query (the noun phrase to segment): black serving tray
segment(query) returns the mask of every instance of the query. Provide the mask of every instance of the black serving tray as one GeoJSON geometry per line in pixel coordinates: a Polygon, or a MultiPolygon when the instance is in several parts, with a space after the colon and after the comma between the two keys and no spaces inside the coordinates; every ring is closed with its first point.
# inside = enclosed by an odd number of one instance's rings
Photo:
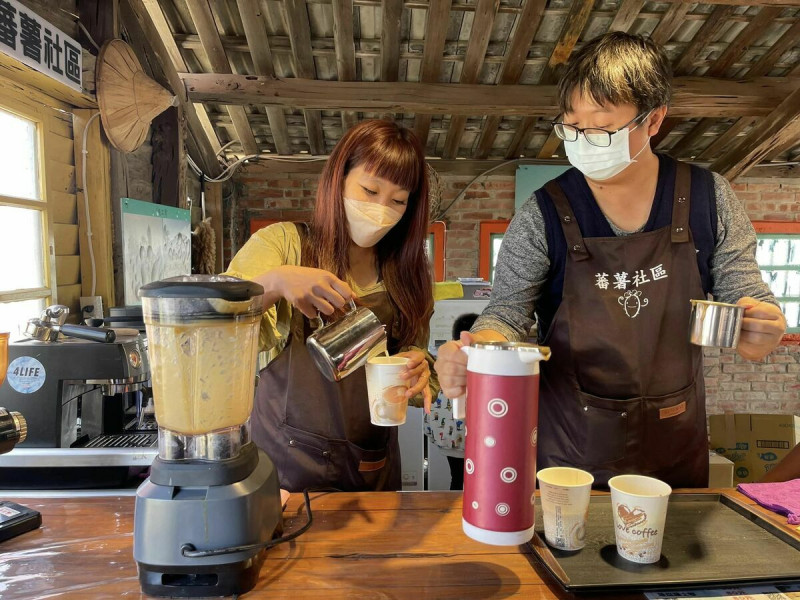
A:
{"type": "Polygon", "coordinates": [[[618,556],[615,543],[610,496],[595,496],[591,498],[586,531],[586,547],[576,552],[566,552],[551,547],[545,542],[540,502],[537,498],[537,531],[530,544],[536,556],[559,582],[570,591],[585,592],[621,589],[632,591],[652,589],[699,587],[721,584],[772,583],[800,580],[800,542],[736,500],[720,494],[673,494],[670,499],[660,562],[648,565],[635,564],[618,556]]]}

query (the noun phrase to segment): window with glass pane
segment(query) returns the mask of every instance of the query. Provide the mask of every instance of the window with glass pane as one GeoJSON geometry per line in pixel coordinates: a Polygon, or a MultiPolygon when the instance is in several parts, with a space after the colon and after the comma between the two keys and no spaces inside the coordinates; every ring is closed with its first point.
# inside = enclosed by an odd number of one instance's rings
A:
{"type": "Polygon", "coordinates": [[[491,254],[490,259],[490,276],[489,280],[493,283],[493,281],[497,259],[504,236],[504,234],[491,234],[491,241],[490,250],[491,254]]]}
{"type": "Polygon", "coordinates": [[[43,262],[44,258],[42,226],[42,211],[34,209],[0,205],[0,254],[3,258],[0,262],[0,292],[46,287],[43,262]]]}
{"type": "Polygon", "coordinates": [[[769,286],[786,317],[789,333],[800,333],[800,235],[776,234],[758,234],[756,258],[764,280],[769,286]]]}
{"type": "Polygon", "coordinates": [[[0,331],[9,331],[13,337],[18,337],[28,319],[39,315],[49,300],[51,291],[47,266],[48,252],[45,239],[46,225],[46,206],[41,189],[38,159],[39,153],[39,132],[37,122],[0,108],[0,130],[2,134],[0,141],[0,258],[0,331]]]}
{"type": "Polygon", "coordinates": [[[0,195],[11,197],[37,200],[41,198],[38,173],[37,130],[36,122],[22,118],[4,110],[0,110],[0,131],[2,131],[2,143],[0,143],[0,195]]]}

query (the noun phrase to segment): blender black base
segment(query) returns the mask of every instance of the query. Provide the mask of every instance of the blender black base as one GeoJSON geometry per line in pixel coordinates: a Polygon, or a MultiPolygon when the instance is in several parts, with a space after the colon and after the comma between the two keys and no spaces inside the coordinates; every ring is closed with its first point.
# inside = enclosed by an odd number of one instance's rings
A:
{"type": "Polygon", "coordinates": [[[235,563],[219,565],[207,565],[199,567],[164,567],[137,563],[141,588],[143,593],[149,596],[190,598],[205,597],[230,596],[246,593],[256,585],[263,560],[264,551],[254,558],[235,563]]]}

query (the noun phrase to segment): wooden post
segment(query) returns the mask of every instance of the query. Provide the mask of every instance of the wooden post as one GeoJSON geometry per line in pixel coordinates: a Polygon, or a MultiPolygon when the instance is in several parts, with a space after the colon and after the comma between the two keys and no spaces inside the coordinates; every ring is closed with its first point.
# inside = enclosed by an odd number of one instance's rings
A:
{"type": "Polygon", "coordinates": [[[215,233],[215,272],[220,273],[224,270],[223,257],[223,222],[222,183],[205,183],[205,190],[206,216],[211,218],[211,225],[215,233]]]}
{"type": "Polygon", "coordinates": [[[73,124],[75,156],[75,175],[78,199],[77,206],[79,225],[79,232],[81,275],[81,293],[85,296],[92,295],[92,265],[89,247],[90,241],[87,235],[87,217],[83,192],[85,188],[88,194],[89,214],[92,235],[91,240],[94,258],[95,286],[94,295],[102,296],[104,305],[108,307],[115,305],[115,296],[113,271],[111,226],[112,218],[110,202],[110,158],[108,145],[103,138],[99,118],[94,120],[89,127],[86,148],[88,155],[83,154],[83,135],[87,122],[97,111],[76,109],[73,112],[73,124]],[[82,164],[87,159],[87,182],[83,181],[82,164]]]}

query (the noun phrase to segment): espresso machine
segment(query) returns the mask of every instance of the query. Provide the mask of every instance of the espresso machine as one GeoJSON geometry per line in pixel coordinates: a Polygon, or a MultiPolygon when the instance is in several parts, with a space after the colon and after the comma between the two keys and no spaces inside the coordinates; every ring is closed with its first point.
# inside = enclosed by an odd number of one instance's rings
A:
{"type": "Polygon", "coordinates": [[[148,342],[158,434],[158,453],[147,479],[137,491],[134,524],[134,551],[142,591],[148,595],[189,597],[233,595],[246,592],[256,584],[264,549],[281,523],[281,505],[277,473],[269,457],[251,441],[249,416],[252,412],[263,288],[255,283],[225,276],[194,275],[177,277],[147,284],[140,289],[148,342]]]}
{"type": "Polygon", "coordinates": [[[40,318],[30,320],[25,332],[29,339],[10,340],[8,347],[7,381],[0,389],[0,406],[25,414],[28,426],[27,438],[11,454],[0,456],[0,487],[8,489],[117,487],[125,484],[132,472],[146,469],[156,455],[157,436],[150,389],[150,372],[145,338],[134,331],[129,335],[117,335],[113,330],[63,325],[67,307],[54,306],[47,309],[40,318]],[[88,338],[61,337],[75,332],[88,338]]]}

